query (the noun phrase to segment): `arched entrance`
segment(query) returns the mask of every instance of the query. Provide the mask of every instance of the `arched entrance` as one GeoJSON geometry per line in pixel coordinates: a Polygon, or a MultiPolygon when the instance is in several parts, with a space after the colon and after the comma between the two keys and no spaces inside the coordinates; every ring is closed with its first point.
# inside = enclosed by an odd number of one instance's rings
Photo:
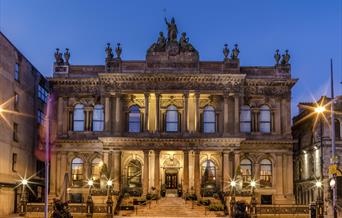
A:
{"type": "Polygon", "coordinates": [[[173,157],[169,157],[163,162],[164,176],[164,180],[165,188],[168,189],[177,189],[177,188],[179,184],[179,178],[180,162],[176,159],[173,157]]]}
{"type": "Polygon", "coordinates": [[[142,166],[139,160],[133,159],[128,163],[127,170],[127,186],[130,188],[138,188],[142,187],[142,166]]]}

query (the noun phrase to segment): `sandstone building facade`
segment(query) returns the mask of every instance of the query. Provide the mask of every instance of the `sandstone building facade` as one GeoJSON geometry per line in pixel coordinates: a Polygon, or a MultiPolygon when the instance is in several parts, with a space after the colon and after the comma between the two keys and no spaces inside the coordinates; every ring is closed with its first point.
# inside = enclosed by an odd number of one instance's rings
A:
{"type": "Polygon", "coordinates": [[[36,158],[35,153],[39,143],[38,134],[38,129],[44,116],[45,103],[47,98],[48,82],[42,75],[16,47],[0,32],[0,149],[1,147],[0,158],[0,216],[4,216],[16,211],[20,197],[20,189],[13,189],[18,184],[20,179],[19,175],[23,177],[26,173],[27,177],[39,172],[34,178],[39,185],[32,186],[35,192],[37,198],[30,198],[31,194],[28,196],[30,200],[35,201],[42,197],[43,190],[42,185],[43,176],[42,171],[43,163],[36,158]]]}
{"type": "Polygon", "coordinates": [[[56,101],[54,107],[56,114],[54,121],[56,139],[53,144],[51,162],[50,197],[59,197],[67,195],[73,201],[86,201],[88,193],[87,180],[94,180],[93,194],[106,193],[106,179],[113,179],[113,189],[121,193],[126,192],[145,195],[154,191],[181,189],[185,193],[194,193],[199,196],[206,195],[221,191],[229,193],[231,189],[230,184],[232,180],[238,181],[237,195],[245,196],[251,191],[250,182],[255,179],[257,183],[256,193],[258,202],[268,204],[294,203],[293,191],[291,117],[290,113],[291,89],[297,80],[292,79],[288,53],[284,54],[281,62],[279,53],[275,53],[276,65],[266,67],[240,67],[238,46],[231,50],[226,46],[223,51],[223,58],[219,61],[200,61],[198,51],[190,44],[185,32],[178,40],[176,23],[168,23],[168,37],[161,32],[158,39],[147,51],[146,60],[130,61],[121,59],[122,48],[119,43],[113,52],[111,46],[107,45],[105,64],[101,66],[87,65],[73,65],[69,63],[70,53],[68,49],[64,54],[64,60],[58,49],[55,54],[54,74],[50,81],[56,101]]]}

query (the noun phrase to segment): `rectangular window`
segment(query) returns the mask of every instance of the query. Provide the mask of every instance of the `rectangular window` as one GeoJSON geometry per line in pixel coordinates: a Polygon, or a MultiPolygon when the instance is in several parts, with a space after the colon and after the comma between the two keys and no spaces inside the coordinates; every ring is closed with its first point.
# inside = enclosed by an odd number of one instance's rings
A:
{"type": "Polygon", "coordinates": [[[45,163],[42,161],[37,160],[36,164],[36,168],[37,176],[43,178],[44,178],[45,174],[45,163]]]}
{"type": "Polygon", "coordinates": [[[267,204],[271,205],[272,203],[272,195],[261,195],[261,204],[267,204]]]}
{"type": "Polygon", "coordinates": [[[13,140],[17,142],[18,140],[18,124],[17,123],[13,123],[13,140]]]}
{"type": "Polygon", "coordinates": [[[20,67],[19,63],[16,63],[15,66],[14,79],[17,81],[21,80],[20,79],[20,67]]]}
{"type": "Polygon", "coordinates": [[[45,88],[44,88],[40,85],[38,85],[38,98],[45,103],[47,102],[48,97],[48,93],[45,88]]]}
{"type": "Polygon", "coordinates": [[[13,153],[12,156],[12,170],[13,172],[17,172],[16,168],[17,160],[17,153],[13,153]]]}
{"type": "Polygon", "coordinates": [[[15,91],[14,96],[14,100],[13,98],[14,106],[13,105],[14,109],[14,110],[18,111],[19,101],[19,96],[15,91]]]}
{"type": "Polygon", "coordinates": [[[45,114],[40,110],[38,110],[37,113],[37,120],[38,124],[42,124],[44,120],[45,114]]]}

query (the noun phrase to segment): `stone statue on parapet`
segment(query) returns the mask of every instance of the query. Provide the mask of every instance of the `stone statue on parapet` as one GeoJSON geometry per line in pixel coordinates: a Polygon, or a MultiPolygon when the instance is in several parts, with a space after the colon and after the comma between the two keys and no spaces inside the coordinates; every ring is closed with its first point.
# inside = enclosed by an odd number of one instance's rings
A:
{"type": "Polygon", "coordinates": [[[280,58],[281,58],[279,53],[279,49],[277,49],[275,55],[274,53],[274,58],[276,62],[276,65],[279,65],[280,58]]]}
{"type": "Polygon", "coordinates": [[[180,51],[185,52],[191,52],[195,51],[194,47],[189,43],[189,38],[187,37],[185,32],[184,31],[181,35],[181,38],[179,40],[180,51]]]}
{"type": "Polygon", "coordinates": [[[70,53],[68,48],[66,48],[65,50],[64,57],[66,66],[67,65],[69,65],[70,53]]]}
{"type": "Polygon", "coordinates": [[[235,47],[232,51],[231,59],[233,60],[237,60],[238,58],[238,54],[239,56],[240,51],[238,47],[238,44],[235,44],[235,47]]]}
{"type": "Polygon", "coordinates": [[[289,64],[290,56],[287,49],[286,51],[285,49],[285,55],[282,55],[281,65],[282,63],[282,65],[286,65],[289,64]]]}
{"type": "Polygon", "coordinates": [[[224,44],[223,55],[224,53],[224,61],[227,61],[229,58],[228,59],[229,53],[228,45],[226,44],[224,44]]]}
{"type": "Polygon", "coordinates": [[[117,56],[117,60],[118,58],[120,61],[121,57],[122,49],[120,46],[122,44],[118,43],[117,42],[117,46],[115,50],[117,56]]]}
{"type": "Polygon", "coordinates": [[[165,51],[166,44],[166,40],[162,31],[161,33],[160,31],[159,36],[156,43],[153,43],[151,47],[147,50],[150,52],[161,52],[165,51]]]}
{"type": "Polygon", "coordinates": [[[165,23],[167,24],[168,28],[168,40],[167,38],[168,42],[170,42],[177,41],[177,37],[178,33],[177,25],[176,25],[174,17],[171,18],[171,22],[168,22],[167,18],[165,16],[165,23]]]}
{"type": "Polygon", "coordinates": [[[106,59],[109,60],[113,58],[112,47],[111,49],[110,43],[107,43],[107,46],[105,50],[106,54],[106,59]]]}
{"type": "Polygon", "coordinates": [[[56,48],[56,52],[54,54],[55,60],[55,64],[58,65],[63,65],[64,63],[64,61],[62,57],[62,53],[60,51],[59,53],[59,48],[56,48]]]}

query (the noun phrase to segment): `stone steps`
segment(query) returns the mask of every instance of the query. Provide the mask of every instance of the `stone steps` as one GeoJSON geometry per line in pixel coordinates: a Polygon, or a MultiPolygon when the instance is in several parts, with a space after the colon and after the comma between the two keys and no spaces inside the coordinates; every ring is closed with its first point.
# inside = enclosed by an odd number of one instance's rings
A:
{"type": "Polygon", "coordinates": [[[206,207],[202,206],[194,205],[193,206],[191,201],[184,202],[186,201],[182,198],[176,197],[167,197],[160,199],[157,204],[155,201],[151,201],[151,205],[147,205],[137,206],[137,210],[129,212],[127,211],[121,211],[120,214],[122,216],[127,216],[148,217],[212,217],[223,216],[223,212],[218,212],[206,211],[206,207]]]}

